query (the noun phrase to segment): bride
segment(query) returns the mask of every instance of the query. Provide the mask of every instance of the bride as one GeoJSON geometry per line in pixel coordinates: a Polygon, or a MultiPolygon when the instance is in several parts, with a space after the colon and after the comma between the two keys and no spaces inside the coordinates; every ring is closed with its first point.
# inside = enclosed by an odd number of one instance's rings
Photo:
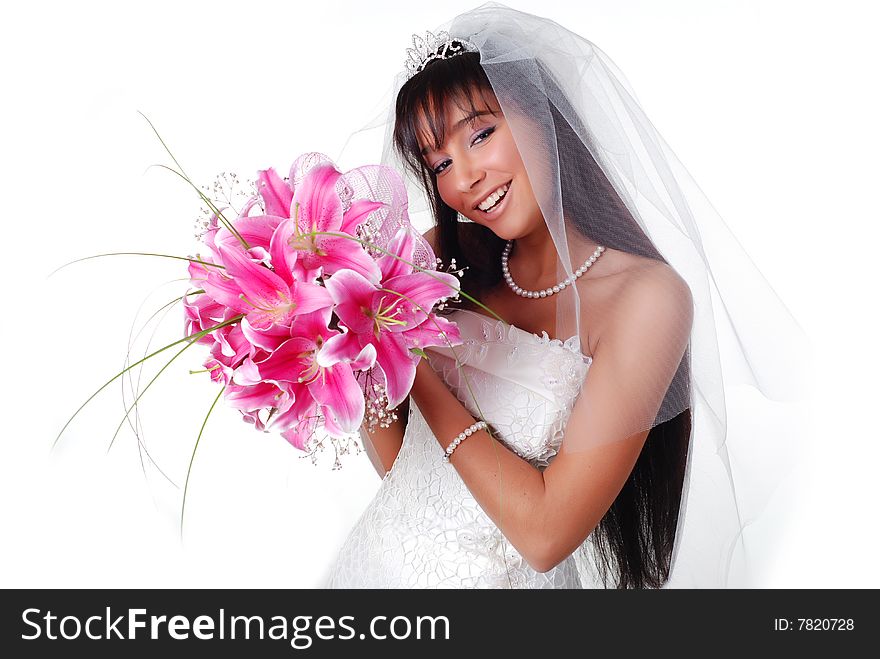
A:
{"type": "MultiPolygon", "coordinates": [[[[461,287],[486,306],[458,301],[444,311],[461,328],[462,345],[425,349],[408,398],[392,423],[361,435],[383,482],[341,549],[327,579],[327,587],[434,588],[667,588],[677,570],[680,586],[727,586],[734,548],[743,527],[725,446],[724,376],[717,361],[726,354],[752,359],[762,344],[762,335],[740,337],[729,347],[716,333],[710,293],[728,302],[742,289],[720,287],[711,275],[729,268],[755,268],[732,242],[715,244],[710,274],[706,235],[725,236],[704,207],[690,207],[700,192],[644,116],[614,64],[596,46],[548,20],[489,3],[455,18],[448,30],[415,38],[404,72],[399,76],[384,160],[413,175],[428,200],[436,225],[423,236],[439,259],[462,273],[461,287]]],[[[767,285],[750,289],[756,309],[779,306],[767,285]]]]}

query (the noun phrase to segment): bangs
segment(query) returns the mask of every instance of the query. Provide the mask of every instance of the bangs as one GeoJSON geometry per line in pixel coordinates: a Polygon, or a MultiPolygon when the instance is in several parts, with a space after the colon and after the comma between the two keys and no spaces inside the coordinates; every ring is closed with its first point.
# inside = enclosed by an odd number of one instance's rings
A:
{"type": "Polygon", "coordinates": [[[416,111],[410,118],[413,133],[418,137],[413,147],[417,154],[421,155],[418,148],[419,142],[436,150],[440,148],[445,141],[450,127],[447,123],[448,108],[453,105],[470,117],[469,124],[474,124],[478,112],[490,111],[494,114],[493,106],[498,104],[488,98],[489,94],[485,88],[464,87],[452,90],[448,88],[432,91],[429,96],[418,100],[416,111]]]}
{"type": "Polygon", "coordinates": [[[453,105],[469,115],[486,110],[497,116],[500,111],[489,81],[479,62],[479,53],[467,53],[445,60],[435,60],[402,87],[397,99],[394,135],[395,148],[406,163],[416,173],[425,173],[426,166],[422,157],[420,143],[437,150],[445,141],[450,128],[447,124],[447,110],[453,105]]]}

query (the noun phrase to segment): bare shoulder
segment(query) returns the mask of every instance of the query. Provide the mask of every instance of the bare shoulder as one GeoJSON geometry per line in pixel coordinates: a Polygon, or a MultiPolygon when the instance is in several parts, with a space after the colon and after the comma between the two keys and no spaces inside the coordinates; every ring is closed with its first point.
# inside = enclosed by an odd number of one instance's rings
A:
{"type": "Polygon", "coordinates": [[[663,330],[686,339],[690,332],[693,316],[693,299],[690,289],[682,276],[666,262],[613,249],[606,249],[598,263],[605,259],[602,269],[596,267],[592,277],[585,277],[577,284],[586,303],[582,307],[583,319],[582,326],[587,328],[586,339],[591,350],[595,350],[600,340],[641,328],[651,328],[655,331],[663,330]]]}
{"type": "Polygon", "coordinates": [[[659,305],[678,312],[693,306],[691,292],[684,278],[666,262],[650,260],[650,263],[627,271],[621,292],[623,301],[647,303],[650,298],[653,302],[650,306],[659,305]]]}

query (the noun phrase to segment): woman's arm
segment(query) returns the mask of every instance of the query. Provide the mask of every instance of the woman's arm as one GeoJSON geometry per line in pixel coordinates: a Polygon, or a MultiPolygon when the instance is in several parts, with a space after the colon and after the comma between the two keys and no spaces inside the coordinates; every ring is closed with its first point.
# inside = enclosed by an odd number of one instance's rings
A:
{"type": "MultiPolygon", "coordinates": [[[[384,477],[391,468],[401,448],[409,412],[409,397],[407,397],[397,410],[397,420],[390,424],[389,428],[381,428],[377,427],[371,432],[366,429],[366,424],[362,425],[360,433],[365,450],[370,460],[380,477],[384,477]]],[[[435,228],[431,227],[423,236],[436,254],[437,250],[435,228]]]]}
{"type": "MultiPolygon", "coordinates": [[[[533,568],[544,573],[562,561],[587,538],[613,503],[630,474],[648,433],[650,426],[687,346],[693,314],[692,300],[686,283],[670,269],[669,276],[650,277],[634,283],[617,303],[614,316],[601,337],[580,396],[567,423],[562,449],[543,473],[493,439],[486,431],[478,431],[462,443],[453,453],[449,468],[455,468],[481,507],[533,568]]],[[[428,364],[420,362],[411,395],[443,448],[475,420],[428,364]]]]}
{"type": "Polygon", "coordinates": [[[361,426],[360,433],[365,450],[370,460],[380,477],[384,478],[387,473],[391,468],[401,448],[409,410],[409,397],[397,409],[397,420],[393,421],[387,428],[376,427],[372,432],[366,429],[366,423],[361,426]]]}

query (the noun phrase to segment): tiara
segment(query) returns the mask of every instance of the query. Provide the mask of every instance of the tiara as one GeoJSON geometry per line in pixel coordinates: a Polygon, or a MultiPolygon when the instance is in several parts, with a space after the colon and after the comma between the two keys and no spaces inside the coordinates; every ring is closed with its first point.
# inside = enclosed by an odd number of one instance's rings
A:
{"type": "Polygon", "coordinates": [[[422,71],[429,62],[435,59],[447,59],[465,52],[478,52],[477,46],[463,39],[452,37],[445,31],[438,32],[436,36],[428,30],[424,39],[417,34],[413,34],[413,47],[407,49],[407,58],[405,62],[406,67],[407,79],[422,71]]]}

